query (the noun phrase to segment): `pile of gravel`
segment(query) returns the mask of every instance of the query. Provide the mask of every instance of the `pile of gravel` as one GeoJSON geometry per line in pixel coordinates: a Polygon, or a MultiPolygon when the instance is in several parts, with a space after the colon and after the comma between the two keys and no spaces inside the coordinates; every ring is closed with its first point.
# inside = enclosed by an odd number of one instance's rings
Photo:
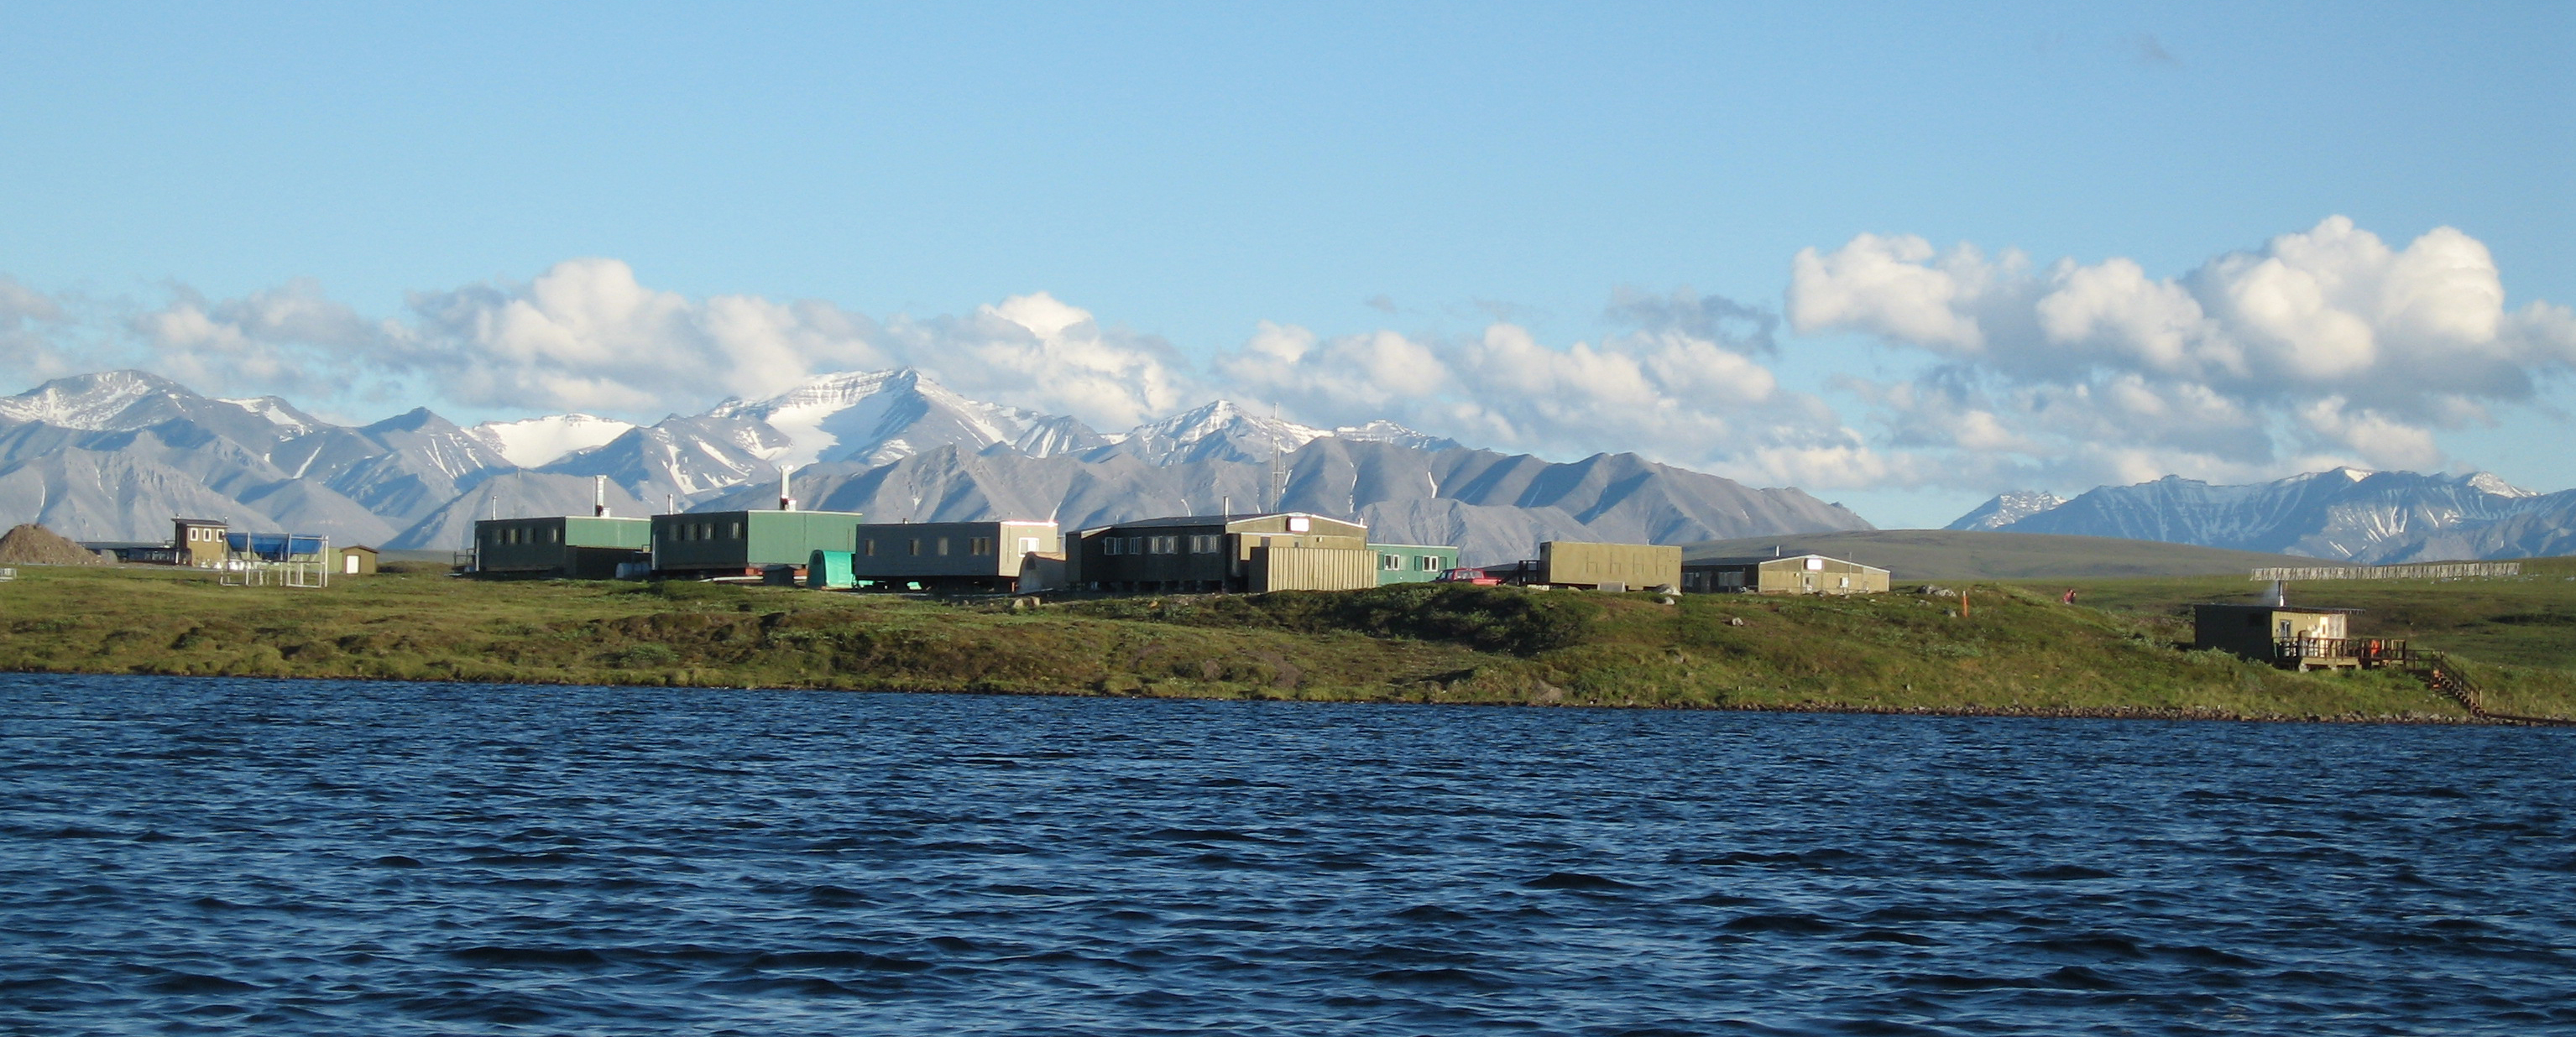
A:
{"type": "Polygon", "coordinates": [[[0,537],[0,565],[85,565],[106,564],[99,555],[38,524],[19,524],[0,537]]]}

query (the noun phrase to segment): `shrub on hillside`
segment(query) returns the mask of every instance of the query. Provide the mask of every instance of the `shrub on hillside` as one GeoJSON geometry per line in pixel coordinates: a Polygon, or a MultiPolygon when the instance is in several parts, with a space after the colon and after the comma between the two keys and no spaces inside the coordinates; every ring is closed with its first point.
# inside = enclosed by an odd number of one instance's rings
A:
{"type": "Polygon", "coordinates": [[[1362,591],[1282,591],[1256,595],[1230,595],[1206,598],[1130,599],[1083,603],[1074,610],[1106,618],[1149,619],[1206,627],[1269,627],[1304,633],[1351,631],[1373,636],[1463,643],[1478,650],[1507,652],[1525,656],[1574,645],[1583,641],[1602,612],[1600,605],[1575,594],[1536,594],[1518,588],[1447,584],[1407,584],[1362,591]]]}

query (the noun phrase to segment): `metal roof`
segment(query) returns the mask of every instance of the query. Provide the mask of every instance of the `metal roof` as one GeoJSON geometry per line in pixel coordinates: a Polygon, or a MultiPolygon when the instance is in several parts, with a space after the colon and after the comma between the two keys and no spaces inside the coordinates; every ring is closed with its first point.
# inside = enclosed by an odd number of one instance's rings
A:
{"type": "Polygon", "coordinates": [[[1739,556],[1692,559],[1685,558],[1684,566],[1717,565],[1754,565],[1777,562],[1794,561],[1812,557],[1854,566],[1873,571],[1886,572],[1890,570],[1846,559],[1814,553],[1803,553],[1796,555],[1759,556],[1739,556]]]}
{"type": "Polygon", "coordinates": [[[1112,528],[1163,528],[1202,525],[1216,525],[1276,517],[1303,517],[1365,527],[1354,520],[1300,512],[1266,512],[1222,515],[1175,516],[1115,522],[1084,529],[1083,533],[1112,528]]]}

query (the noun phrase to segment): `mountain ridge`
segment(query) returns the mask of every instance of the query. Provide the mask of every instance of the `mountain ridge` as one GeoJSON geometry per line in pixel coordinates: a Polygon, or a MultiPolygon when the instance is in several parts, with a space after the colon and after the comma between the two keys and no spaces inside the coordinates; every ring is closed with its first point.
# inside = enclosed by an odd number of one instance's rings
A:
{"type": "Polygon", "coordinates": [[[496,514],[587,513],[595,479],[606,477],[616,513],[774,506],[776,478],[787,467],[807,508],[862,511],[883,519],[1052,517],[1072,528],[1156,515],[1260,508],[1268,499],[1274,453],[1288,483],[1278,507],[1363,519],[1389,538],[1459,545],[1482,562],[1525,557],[1539,539],[1675,540],[1761,533],[1870,528],[1859,516],[1793,488],[1759,488],[1618,452],[1563,463],[1472,448],[1383,420],[1325,430],[1259,414],[1223,399],[1121,432],[1102,432],[1072,418],[968,399],[911,368],[815,375],[766,400],[733,400],[646,426],[576,413],[459,426],[424,406],[356,428],[318,420],[277,396],[218,401],[146,371],[70,376],[0,400],[0,518],[20,513],[88,540],[164,537],[173,513],[224,518],[247,530],[311,532],[400,550],[462,547],[474,519],[496,514]]]}
{"type": "Polygon", "coordinates": [[[1978,525],[2011,513],[2020,494],[2001,495],[1958,519],[1950,528],[2108,537],[2184,544],[2371,564],[2439,559],[2537,557],[2576,548],[2576,490],[2545,494],[2518,487],[2488,472],[2436,475],[2339,467],[2261,483],[2220,485],[2174,476],[2126,486],[2105,486],[1991,525],[1978,525]]]}

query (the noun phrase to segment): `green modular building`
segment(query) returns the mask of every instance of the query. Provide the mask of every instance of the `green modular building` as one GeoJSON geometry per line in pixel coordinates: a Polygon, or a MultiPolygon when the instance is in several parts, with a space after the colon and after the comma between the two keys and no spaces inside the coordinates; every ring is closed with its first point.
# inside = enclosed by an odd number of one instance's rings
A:
{"type": "Polygon", "coordinates": [[[661,515],[651,518],[652,570],[658,575],[697,577],[761,575],[765,566],[782,565],[805,568],[816,551],[852,552],[860,514],[847,512],[748,510],[661,515]]]}
{"type": "Polygon", "coordinates": [[[547,517],[480,520],[475,523],[475,573],[502,576],[548,576],[582,579],[611,579],[619,563],[641,560],[648,545],[650,521],[640,518],[554,516],[547,517]]]}
{"type": "Polygon", "coordinates": [[[1434,581],[1443,571],[1458,567],[1459,548],[1453,546],[1373,544],[1367,546],[1376,555],[1377,583],[1381,586],[1399,583],[1434,581]]]}

